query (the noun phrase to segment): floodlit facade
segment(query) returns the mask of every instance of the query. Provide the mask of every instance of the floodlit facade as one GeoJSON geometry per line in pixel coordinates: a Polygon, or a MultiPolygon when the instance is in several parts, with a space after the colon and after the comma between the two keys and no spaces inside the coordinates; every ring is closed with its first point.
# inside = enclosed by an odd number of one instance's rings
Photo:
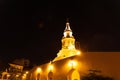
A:
{"type": "Polygon", "coordinates": [[[62,47],[60,51],[58,52],[56,57],[51,61],[47,63],[34,67],[28,74],[24,75],[23,76],[22,80],[81,80],[81,76],[86,75],[84,74],[88,73],[88,70],[92,69],[96,70],[100,70],[104,76],[108,76],[112,77],[116,80],[120,80],[120,66],[119,62],[120,58],[120,52],[81,52],[81,51],[76,49],[75,46],[75,39],[72,33],[72,31],[70,27],[69,22],[66,23],[66,28],[65,28],[61,42],[62,42],[62,47]]]}

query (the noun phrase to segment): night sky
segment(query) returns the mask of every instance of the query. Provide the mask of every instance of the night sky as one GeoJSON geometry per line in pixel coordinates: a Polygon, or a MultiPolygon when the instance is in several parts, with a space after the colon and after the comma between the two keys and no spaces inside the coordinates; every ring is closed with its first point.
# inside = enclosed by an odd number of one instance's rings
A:
{"type": "Polygon", "coordinates": [[[28,59],[29,59],[31,63],[36,64],[42,64],[40,63],[48,62],[54,58],[59,50],[61,49],[61,39],[63,35],[63,32],[65,28],[66,19],[69,18],[69,20],[73,34],[76,40],[80,43],[80,47],[82,51],[120,51],[120,1],[118,0],[80,0],[76,1],[72,0],[66,1],[61,1],[55,0],[57,1],[48,0],[50,1],[44,0],[45,1],[39,0],[34,0],[30,1],[24,0],[0,0],[0,60],[3,62],[11,62],[15,59],[23,58],[28,59]]]}

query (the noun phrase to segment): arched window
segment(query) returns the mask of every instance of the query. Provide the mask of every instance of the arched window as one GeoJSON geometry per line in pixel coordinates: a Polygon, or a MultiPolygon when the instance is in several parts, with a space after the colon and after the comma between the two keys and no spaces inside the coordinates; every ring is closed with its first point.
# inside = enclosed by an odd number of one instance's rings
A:
{"type": "Polygon", "coordinates": [[[67,76],[67,80],[80,80],[80,75],[78,71],[74,69],[70,70],[67,76]]]}
{"type": "Polygon", "coordinates": [[[37,74],[37,79],[35,80],[40,80],[40,73],[37,74]]]}
{"type": "Polygon", "coordinates": [[[7,74],[5,74],[3,78],[3,79],[7,79],[7,74]]]}
{"type": "Polygon", "coordinates": [[[48,80],[53,80],[53,72],[50,71],[48,74],[48,80]]]}

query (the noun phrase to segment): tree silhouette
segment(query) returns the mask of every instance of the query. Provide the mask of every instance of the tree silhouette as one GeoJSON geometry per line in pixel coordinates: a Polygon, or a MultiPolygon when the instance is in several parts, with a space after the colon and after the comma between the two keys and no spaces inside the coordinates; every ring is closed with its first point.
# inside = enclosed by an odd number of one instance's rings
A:
{"type": "Polygon", "coordinates": [[[113,80],[113,78],[111,77],[106,76],[108,77],[106,77],[102,75],[101,76],[101,71],[99,70],[95,70],[91,69],[90,71],[89,69],[89,73],[83,76],[82,75],[82,80],[113,80]]]}

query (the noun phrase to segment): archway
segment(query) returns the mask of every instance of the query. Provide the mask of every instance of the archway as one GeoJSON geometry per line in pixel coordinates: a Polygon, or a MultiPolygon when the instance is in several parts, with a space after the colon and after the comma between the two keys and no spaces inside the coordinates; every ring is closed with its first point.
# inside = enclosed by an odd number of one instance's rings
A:
{"type": "Polygon", "coordinates": [[[38,73],[37,76],[37,80],[40,80],[40,73],[38,73]]]}
{"type": "Polygon", "coordinates": [[[48,80],[53,80],[53,72],[50,71],[48,74],[48,80]]]}
{"type": "Polygon", "coordinates": [[[74,69],[73,69],[69,71],[67,76],[67,80],[80,80],[80,75],[78,71],[74,69]]]}

